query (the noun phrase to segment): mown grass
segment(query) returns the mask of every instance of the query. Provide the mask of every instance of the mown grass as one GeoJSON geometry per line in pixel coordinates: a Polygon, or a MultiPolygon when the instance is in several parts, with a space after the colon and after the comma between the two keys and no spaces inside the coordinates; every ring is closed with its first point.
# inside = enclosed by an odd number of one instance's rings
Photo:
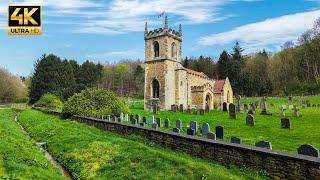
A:
{"type": "Polygon", "coordinates": [[[24,133],[18,124],[14,120],[15,112],[10,109],[0,109],[0,179],[63,179],[63,176],[59,172],[57,168],[55,167],[45,158],[44,153],[28,135],[24,133]]]}
{"type": "MultiPolygon", "coordinates": [[[[186,130],[189,125],[190,121],[194,120],[198,122],[200,128],[203,123],[210,123],[211,131],[215,132],[215,127],[219,125],[224,126],[225,136],[224,141],[229,141],[232,136],[235,136],[241,138],[244,144],[253,145],[257,142],[263,140],[272,142],[273,149],[294,153],[297,153],[297,148],[303,144],[311,144],[320,149],[320,108],[316,107],[305,108],[299,107],[300,111],[301,117],[292,117],[292,110],[286,109],[286,118],[290,118],[292,125],[292,129],[280,129],[281,112],[280,107],[286,104],[288,109],[288,99],[284,98],[268,98],[267,101],[269,111],[273,113],[273,116],[260,115],[261,109],[257,109],[254,115],[256,125],[252,127],[245,125],[246,114],[237,114],[237,120],[230,120],[228,112],[225,112],[214,110],[207,114],[203,115],[196,115],[184,113],[167,111],[161,111],[156,114],[155,117],[160,117],[164,123],[164,118],[170,118],[172,126],[175,126],[175,122],[178,118],[183,121],[183,133],[186,133],[186,130]]],[[[153,113],[143,110],[143,104],[130,105],[130,113],[145,116],[149,119],[152,114],[153,113]]],[[[306,97],[302,99],[310,100],[311,104],[320,104],[320,96],[315,96],[313,97],[306,97]]],[[[260,98],[248,98],[240,100],[243,103],[259,102],[260,98]]],[[[297,104],[297,98],[294,98],[292,103],[297,104]]],[[[168,131],[172,131],[172,129],[167,129],[168,131]]]]}
{"type": "Polygon", "coordinates": [[[44,141],[48,142],[48,149],[72,174],[76,179],[175,179],[261,179],[268,178],[263,173],[248,169],[232,167],[229,169],[210,161],[192,157],[181,152],[177,152],[163,148],[158,145],[138,136],[122,136],[107,131],[103,131],[91,126],[68,120],[63,120],[55,116],[44,114],[38,111],[29,109],[22,112],[18,119],[32,136],[39,141],[44,141]]]}

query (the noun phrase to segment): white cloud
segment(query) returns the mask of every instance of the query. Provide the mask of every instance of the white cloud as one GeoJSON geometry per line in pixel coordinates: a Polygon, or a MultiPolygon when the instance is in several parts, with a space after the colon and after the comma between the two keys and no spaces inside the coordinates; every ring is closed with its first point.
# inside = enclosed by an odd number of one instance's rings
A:
{"type": "Polygon", "coordinates": [[[293,41],[297,40],[298,36],[308,29],[312,27],[315,20],[320,17],[320,10],[313,11],[287,15],[254,23],[241,26],[229,31],[211,35],[200,38],[198,43],[203,46],[218,45],[223,45],[234,42],[234,41],[238,41],[245,45],[245,48],[250,49],[262,48],[272,46],[275,48],[279,48],[284,42],[289,41],[293,41]]]}
{"type": "Polygon", "coordinates": [[[136,57],[140,56],[143,52],[141,50],[141,52],[136,49],[130,49],[132,50],[118,51],[112,51],[103,53],[99,53],[95,54],[87,55],[87,57],[92,58],[100,59],[114,57],[136,57]]]}

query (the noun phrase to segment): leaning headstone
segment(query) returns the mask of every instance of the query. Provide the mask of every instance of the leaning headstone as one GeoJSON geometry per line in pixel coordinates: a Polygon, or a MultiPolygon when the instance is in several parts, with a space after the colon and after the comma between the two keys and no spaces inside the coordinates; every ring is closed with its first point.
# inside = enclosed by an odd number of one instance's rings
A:
{"type": "Polygon", "coordinates": [[[298,113],[299,110],[296,105],[294,105],[292,111],[293,118],[294,117],[299,117],[299,111],[298,113]]]}
{"type": "Polygon", "coordinates": [[[190,127],[192,130],[193,128],[196,133],[198,127],[198,123],[195,121],[191,121],[190,123],[190,127]]]}
{"type": "Polygon", "coordinates": [[[216,136],[217,138],[222,139],[224,138],[224,127],[222,126],[217,126],[215,130],[216,130],[216,136]]]}
{"type": "Polygon", "coordinates": [[[181,112],[185,111],[184,110],[183,104],[180,104],[180,106],[179,111],[181,112]]]}
{"type": "Polygon", "coordinates": [[[237,144],[241,144],[241,139],[236,137],[231,137],[231,138],[230,142],[233,143],[237,144]]]}
{"type": "Polygon", "coordinates": [[[226,102],[223,102],[223,111],[228,111],[227,104],[226,102]]]}
{"type": "Polygon", "coordinates": [[[207,135],[210,131],[210,125],[208,123],[204,123],[206,124],[203,124],[201,131],[202,131],[202,135],[206,137],[207,135]]]}
{"type": "Polygon", "coordinates": [[[176,128],[180,129],[181,131],[182,127],[182,121],[181,120],[177,120],[176,123],[176,128]]]}
{"type": "Polygon", "coordinates": [[[188,107],[187,112],[189,114],[191,114],[191,110],[189,105],[188,107]]]}
{"type": "Polygon", "coordinates": [[[253,115],[249,114],[248,114],[246,118],[246,125],[251,126],[255,126],[255,123],[253,115]]]}
{"type": "Polygon", "coordinates": [[[144,116],[143,115],[142,122],[145,124],[147,124],[147,118],[144,116]]]}
{"type": "Polygon", "coordinates": [[[165,120],[165,128],[170,128],[170,121],[167,117],[165,120]]]}
{"type": "Polygon", "coordinates": [[[265,141],[260,141],[256,143],[255,144],[256,147],[264,148],[272,150],[272,147],[271,142],[265,141]]]}
{"type": "Polygon", "coordinates": [[[235,105],[231,103],[229,105],[229,117],[232,119],[236,119],[236,112],[235,105]]]}
{"type": "Polygon", "coordinates": [[[298,149],[298,154],[310,156],[317,157],[319,158],[320,157],[319,154],[319,150],[314,147],[313,146],[308,144],[303,144],[305,145],[301,145],[298,149]]]}
{"type": "Polygon", "coordinates": [[[286,129],[291,129],[291,124],[290,120],[286,118],[282,118],[281,121],[281,128],[286,129]]]}
{"type": "Polygon", "coordinates": [[[158,124],[158,127],[161,127],[161,118],[157,118],[156,120],[156,124],[158,124]]]}
{"type": "Polygon", "coordinates": [[[178,133],[180,133],[180,129],[178,128],[173,128],[173,132],[178,133]]]}
{"type": "Polygon", "coordinates": [[[200,109],[200,115],[204,115],[204,111],[205,113],[204,109],[200,109]]]}
{"type": "Polygon", "coordinates": [[[149,120],[149,122],[151,125],[155,123],[154,116],[151,116],[149,120]]]}
{"type": "Polygon", "coordinates": [[[153,129],[157,129],[158,128],[158,124],[157,123],[153,123],[152,126],[153,129]]]}
{"type": "Polygon", "coordinates": [[[188,128],[187,131],[187,135],[195,135],[195,130],[190,128],[188,128]]]}
{"type": "Polygon", "coordinates": [[[216,140],[216,134],[215,134],[211,132],[210,131],[207,135],[207,138],[212,140],[216,140]]]}

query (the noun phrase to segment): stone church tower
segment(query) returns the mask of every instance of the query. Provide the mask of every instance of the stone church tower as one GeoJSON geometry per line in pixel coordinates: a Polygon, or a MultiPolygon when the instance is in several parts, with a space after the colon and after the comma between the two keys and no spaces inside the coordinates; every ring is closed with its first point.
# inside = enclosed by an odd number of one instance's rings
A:
{"type": "Polygon", "coordinates": [[[170,109],[170,105],[175,104],[175,76],[175,71],[178,66],[182,68],[181,63],[181,47],[182,39],[181,24],[178,31],[168,28],[168,20],[165,16],[165,22],[163,28],[156,29],[148,32],[147,23],[146,23],[144,35],[145,45],[145,91],[144,95],[145,103],[145,109],[150,109],[153,103],[158,103],[160,109],[170,109]]]}

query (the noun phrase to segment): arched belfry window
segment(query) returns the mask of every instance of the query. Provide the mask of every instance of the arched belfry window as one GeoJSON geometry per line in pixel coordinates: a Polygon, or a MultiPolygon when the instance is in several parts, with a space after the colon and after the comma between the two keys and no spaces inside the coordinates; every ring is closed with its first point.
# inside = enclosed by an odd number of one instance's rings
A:
{"type": "Polygon", "coordinates": [[[154,48],[154,57],[159,57],[159,44],[156,40],[153,44],[154,48]]]}
{"type": "Polygon", "coordinates": [[[152,82],[152,88],[153,98],[159,98],[160,96],[160,85],[158,80],[156,79],[155,78],[152,82]]]}
{"type": "Polygon", "coordinates": [[[171,56],[172,58],[176,58],[177,52],[176,44],[173,42],[171,48],[171,56]]]}

